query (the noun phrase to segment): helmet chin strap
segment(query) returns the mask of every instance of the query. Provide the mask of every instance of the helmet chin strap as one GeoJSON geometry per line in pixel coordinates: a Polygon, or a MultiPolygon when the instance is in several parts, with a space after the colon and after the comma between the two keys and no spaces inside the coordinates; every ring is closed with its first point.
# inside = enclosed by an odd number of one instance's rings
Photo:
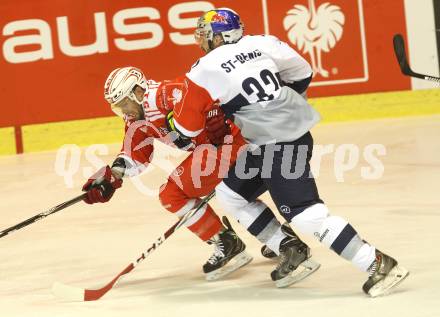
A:
{"type": "Polygon", "coordinates": [[[134,92],[133,91],[129,93],[128,96],[129,99],[141,106],[143,106],[143,100],[139,101],[136,96],[134,92]]]}

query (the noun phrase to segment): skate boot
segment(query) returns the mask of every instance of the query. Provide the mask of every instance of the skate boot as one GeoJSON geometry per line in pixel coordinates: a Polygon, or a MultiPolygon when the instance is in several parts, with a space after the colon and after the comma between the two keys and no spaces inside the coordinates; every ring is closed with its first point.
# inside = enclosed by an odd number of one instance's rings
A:
{"type": "Polygon", "coordinates": [[[275,270],[271,274],[272,279],[278,288],[283,288],[302,280],[319,269],[320,265],[312,260],[311,259],[310,248],[303,242],[299,238],[293,231],[289,232],[284,231],[288,236],[280,242],[280,253],[279,262],[275,270]],[[302,267],[297,270],[298,266],[302,267]]]}
{"type": "MultiPolygon", "coordinates": [[[[263,257],[270,259],[276,260],[278,259],[278,255],[266,245],[263,245],[261,249],[261,253],[263,257]]],[[[295,234],[287,222],[286,221],[283,225],[282,223],[282,228],[283,232],[288,232],[290,236],[291,235],[295,235],[295,234]]]]}
{"type": "Polygon", "coordinates": [[[206,279],[210,281],[213,280],[217,280],[237,270],[241,267],[249,263],[253,258],[245,251],[246,246],[236,234],[229,222],[227,218],[224,215],[222,219],[227,228],[226,230],[216,235],[208,241],[208,244],[214,244],[215,249],[213,254],[203,266],[203,270],[206,275],[206,279]]]}
{"type": "Polygon", "coordinates": [[[395,287],[400,283],[409,275],[409,271],[402,267],[398,266],[398,262],[393,258],[383,253],[376,249],[376,258],[369,270],[369,276],[368,280],[364,283],[363,288],[364,292],[372,297],[380,296],[388,293],[395,287]]]}
{"type": "Polygon", "coordinates": [[[263,245],[261,249],[261,253],[263,257],[270,259],[276,260],[278,257],[278,256],[275,252],[265,245],[263,245]]]}

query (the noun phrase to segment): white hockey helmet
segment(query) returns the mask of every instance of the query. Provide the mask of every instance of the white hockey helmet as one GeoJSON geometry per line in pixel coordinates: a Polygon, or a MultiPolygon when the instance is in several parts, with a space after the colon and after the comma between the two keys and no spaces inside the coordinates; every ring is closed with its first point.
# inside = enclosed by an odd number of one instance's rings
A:
{"type": "Polygon", "coordinates": [[[112,71],[106,80],[104,88],[104,96],[107,101],[111,106],[112,109],[117,115],[122,116],[121,112],[117,105],[126,98],[130,99],[140,105],[142,105],[142,100],[137,99],[134,93],[134,88],[139,85],[143,90],[147,89],[147,82],[146,78],[140,69],[133,67],[124,67],[122,68],[118,68],[112,71]]]}
{"type": "Polygon", "coordinates": [[[244,30],[244,26],[240,19],[240,17],[234,10],[227,8],[219,8],[205,12],[199,19],[197,23],[197,27],[195,33],[196,38],[203,38],[209,42],[207,43],[212,43],[214,36],[218,34],[221,35],[225,44],[229,44],[238,42],[242,38],[244,30]]]}

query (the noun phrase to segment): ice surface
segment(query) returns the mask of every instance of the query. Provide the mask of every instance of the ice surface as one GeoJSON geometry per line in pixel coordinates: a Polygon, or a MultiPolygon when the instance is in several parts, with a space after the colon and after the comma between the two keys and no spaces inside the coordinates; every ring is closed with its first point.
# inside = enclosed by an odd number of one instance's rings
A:
{"type": "MultiPolygon", "coordinates": [[[[412,272],[409,278],[390,296],[374,299],[368,298],[360,291],[366,276],[309,237],[303,239],[311,245],[315,260],[323,265],[318,272],[295,286],[278,290],[269,278],[275,263],[260,257],[260,244],[234,221],[233,225],[248,245],[248,251],[255,257],[253,262],[223,281],[209,282],[204,280],[201,267],[212,252],[211,247],[202,243],[185,229],[178,231],[104,297],[96,302],[76,303],[66,302],[53,297],[50,286],[56,281],[87,288],[98,287],[108,282],[177,220],[162,208],[156,197],[141,195],[130,181],[126,181],[110,203],[91,206],[80,203],[0,239],[0,316],[7,316],[210,316],[394,316],[440,316],[440,257],[438,244],[440,240],[440,141],[440,116],[320,125],[313,130],[315,144],[357,144],[361,148],[372,143],[385,144],[387,155],[380,157],[386,168],[383,177],[376,180],[361,179],[361,168],[369,166],[360,154],[360,164],[344,175],[346,182],[337,182],[333,169],[334,153],[323,157],[318,180],[321,195],[333,213],[346,217],[365,239],[396,258],[412,272]]],[[[54,172],[55,152],[0,157],[0,229],[6,228],[77,195],[84,180],[82,172],[74,176],[74,188],[67,188],[63,179],[54,172]]],[[[165,180],[166,173],[157,168],[140,177],[144,183],[156,188],[165,180]]],[[[118,147],[112,146],[109,156],[102,158],[110,163],[118,147]]],[[[82,154],[81,167],[90,166],[82,154]]],[[[272,205],[268,196],[262,198],[272,205]]],[[[213,206],[218,207],[214,199],[213,206]]]]}

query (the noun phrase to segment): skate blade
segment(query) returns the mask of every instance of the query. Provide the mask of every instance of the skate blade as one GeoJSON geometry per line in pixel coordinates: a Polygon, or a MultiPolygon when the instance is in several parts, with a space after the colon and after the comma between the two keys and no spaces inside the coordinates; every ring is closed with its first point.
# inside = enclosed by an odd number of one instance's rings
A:
{"type": "Polygon", "coordinates": [[[244,251],[243,251],[230,260],[226,265],[212,272],[207,273],[205,276],[207,281],[213,281],[218,280],[233,272],[237,270],[243,266],[249,263],[253,260],[253,259],[254,258],[244,251]]]}
{"type": "Polygon", "coordinates": [[[284,288],[296,283],[306,278],[310,275],[317,271],[320,267],[321,265],[318,263],[314,261],[309,258],[300,264],[297,269],[291,272],[290,274],[283,278],[276,281],[275,283],[278,288],[284,288]]]}
{"type": "Polygon", "coordinates": [[[281,257],[277,255],[272,257],[269,257],[262,255],[264,258],[272,261],[278,262],[280,258],[281,257]]]}
{"type": "Polygon", "coordinates": [[[388,294],[409,275],[409,272],[406,268],[396,265],[384,279],[380,281],[369,290],[368,294],[372,297],[376,297],[388,294]]]}

